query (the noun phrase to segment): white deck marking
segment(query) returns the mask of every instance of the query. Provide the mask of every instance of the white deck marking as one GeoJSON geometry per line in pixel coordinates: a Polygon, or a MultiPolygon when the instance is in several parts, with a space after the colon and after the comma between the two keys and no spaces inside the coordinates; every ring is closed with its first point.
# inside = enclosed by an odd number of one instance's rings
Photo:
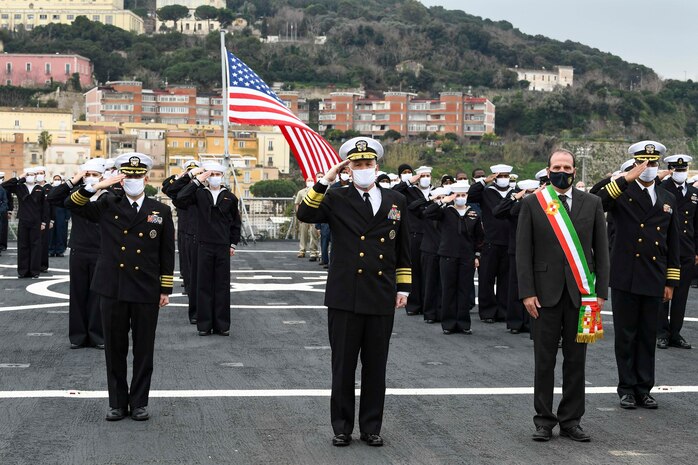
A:
{"type": "MultiPolygon", "coordinates": [[[[231,398],[252,397],[329,397],[331,393],[330,389],[252,389],[234,390],[222,389],[220,390],[154,390],[148,395],[152,398],[220,398],[227,397],[231,398]]],[[[523,395],[532,395],[534,387],[506,387],[502,388],[389,388],[385,391],[388,396],[474,396],[523,395]]],[[[17,391],[0,391],[0,399],[47,398],[108,398],[108,391],[54,390],[19,390],[17,391]]],[[[662,391],[653,390],[653,393],[698,393],[698,386],[664,386],[662,391]]],[[[586,394],[617,394],[617,386],[586,388],[586,394]]],[[[556,387],[554,392],[561,395],[561,387],[556,387]]],[[[356,389],[356,394],[360,395],[360,390],[356,389]]],[[[5,364],[9,365],[22,365],[20,364],[5,364]]]]}
{"type": "Polygon", "coordinates": [[[53,334],[52,332],[44,333],[38,332],[35,332],[31,333],[27,333],[27,336],[34,337],[44,337],[53,336],[53,334]]]}
{"type": "Polygon", "coordinates": [[[0,312],[21,310],[34,309],[52,308],[59,307],[66,307],[70,304],[67,302],[55,302],[57,303],[39,304],[24,305],[18,306],[14,306],[0,307],[0,312]]]}
{"type": "MultiPolygon", "coordinates": [[[[290,280],[293,278],[289,276],[281,277],[269,275],[256,275],[258,276],[253,276],[235,277],[235,279],[242,280],[264,280],[268,279],[279,280],[290,280]]],[[[314,278],[312,279],[316,279],[318,278],[314,278]]]]}

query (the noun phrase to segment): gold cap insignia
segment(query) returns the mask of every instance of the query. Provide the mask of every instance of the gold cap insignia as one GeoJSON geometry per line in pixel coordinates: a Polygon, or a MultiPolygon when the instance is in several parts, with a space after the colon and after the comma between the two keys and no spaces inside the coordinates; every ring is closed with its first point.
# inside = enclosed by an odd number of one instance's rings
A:
{"type": "Polygon", "coordinates": [[[356,142],[356,149],[360,152],[365,152],[368,146],[367,142],[363,140],[361,140],[356,142]]]}
{"type": "Polygon", "coordinates": [[[645,147],[645,150],[646,154],[654,154],[655,150],[655,145],[651,144],[647,144],[645,147]]]}
{"type": "Polygon", "coordinates": [[[129,159],[129,162],[132,167],[138,167],[140,163],[140,158],[134,156],[129,159]]]}

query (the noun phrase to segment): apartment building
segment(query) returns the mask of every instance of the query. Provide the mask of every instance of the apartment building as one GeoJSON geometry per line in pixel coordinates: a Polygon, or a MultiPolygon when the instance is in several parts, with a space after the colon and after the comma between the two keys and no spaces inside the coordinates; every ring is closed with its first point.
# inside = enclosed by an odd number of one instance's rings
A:
{"type": "Polygon", "coordinates": [[[85,16],[89,20],[115,26],[125,30],[140,34],[144,33],[144,23],[142,18],[130,11],[124,9],[124,0],[0,0],[0,29],[15,31],[20,29],[31,30],[38,26],[44,26],[50,24],[71,24],[79,16],[85,16]]]}
{"type": "Polygon", "coordinates": [[[539,70],[523,68],[510,68],[510,70],[516,72],[519,81],[524,80],[529,82],[528,90],[539,91],[552,91],[557,88],[572,87],[574,83],[574,68],[570,66],[556,66],[551,70],[547,70],[543,68],[539,70]]]}
{"type": "Polygon", "coordinates": [[[69,54],[34,54],[4,53],[0,56],[0,81],[1,85],[28,87],[41,87],[55,83],[67,83],[72,77],[74,73],[78,73],[80,86],[88,88],[92,86],[93,67],[90,60],[79,55],[69,54]]]}
{"type": "Polygon", "coordinates": [[[4,172],[6,179],[20,175],[24,169],[24,157],[23,153],[24,147],[24,135],[21,133],[17,133],[4,137],[0,136],[0,171],[4,172]]]}
{"type": "MultiPolygon", "coordinates": [[[[179,31],[185,34],[194,35],[208,35],[209,32],[220,30],[220,23],[215,20],[201,20],[196,18],[195,11],[199,6],[210,6],[218,9],[226,7],[226,0],[156,0],[156,9],[158,10],[165,6],[176,5],[186,6],[189,10],[189,16],[177,22],[177,26],[179,31]]],[[[162,31],[164,25],[167,29],[174,27],[173,21],[169,21],[163,22],[156,18],[156,32],[162,31]]]]}
{"type": "Polygon", "coordinates": [[[439,134],[454,133],[460,136],[479,137],[485,134],[494,133],[495,121],[495,106],[486,98],[475,97],[459,92],[442,92],[438,99],[420,99],[416,94],[405,92],[386,92],[382,98],[365,98],[361,93],[345,92],[334,92],[319,104],[319,131],[323,132],[329,129],[335,129],[343,131],[354,130],[366,135],[374,137],[382,136],[387,130],[394,130],[402,135],[413,136],[426,132],[434,132],[439,134]]]}
{"type": "Polygon", "coordinates": [[[72,132],[73,116],[71,111],[47,108],[20,108],[0,107],[0,139],[8,140],[14,137],[14,134],[19,133],[23,134],[24,142],[37,142],[39,136],[43,131],[47,131],[52,137],[52,142],[56,144],[61,143],[67,143],[71,141],[72,132]]]}

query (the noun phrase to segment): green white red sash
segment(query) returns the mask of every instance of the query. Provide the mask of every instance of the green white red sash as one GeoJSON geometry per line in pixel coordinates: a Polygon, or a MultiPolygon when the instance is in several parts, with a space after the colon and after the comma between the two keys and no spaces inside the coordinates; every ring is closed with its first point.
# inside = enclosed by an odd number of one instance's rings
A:
{"type": "Polygon", "coordinates": [[[556,192],[552,186],[547,186],[546,188],[536,193],[536,197],[541,207],[544,211],[569,263],[578,288],[581,294],[581,303],[576,341],[582,343],[592,343],[603,337],[603,331],[601,315],[595,291],[595,274],[590,271],[580,240],[567,211],[562,205],[556,192]]]}

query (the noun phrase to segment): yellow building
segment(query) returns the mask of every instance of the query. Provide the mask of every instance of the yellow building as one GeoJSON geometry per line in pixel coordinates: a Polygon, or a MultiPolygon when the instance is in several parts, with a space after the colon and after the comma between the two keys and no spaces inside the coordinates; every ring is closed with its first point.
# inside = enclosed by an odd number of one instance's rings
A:
{"type": "Polygon", "coordinates": [[[24,134],[24,142],[37,142],[40,134],[44,131],[48,131],[52,138],[52,143],[71,143],[73,118],[72,111],[44,108],[14,108],[2,107],[0,110],[0,138],[7,140],[11,139],[15,133],[20,133],[24,134]]]}
{"type": "Polygon", "coordinates": [[[42,26],[53,23],[70,24],[79,16],[84,16],[93,21],[111,25],[139,34],[144,33],[144,23],[142,18],[128,10],[124,10],[124,0],[0,0],[0,29],[15,30],[22,26],[26,31],[38,26],[42,26]]]}
{"type": "Polygon", "coordinates": [[[119,123],[110,123],[108,122],[98,123],[80,121],[73,123],[72,139],[74,143],[87,143],[90,147],[90,152],[92,157],[109,158],[109,136],[113,134],[119,134],[120,130],[119,123]]]}

